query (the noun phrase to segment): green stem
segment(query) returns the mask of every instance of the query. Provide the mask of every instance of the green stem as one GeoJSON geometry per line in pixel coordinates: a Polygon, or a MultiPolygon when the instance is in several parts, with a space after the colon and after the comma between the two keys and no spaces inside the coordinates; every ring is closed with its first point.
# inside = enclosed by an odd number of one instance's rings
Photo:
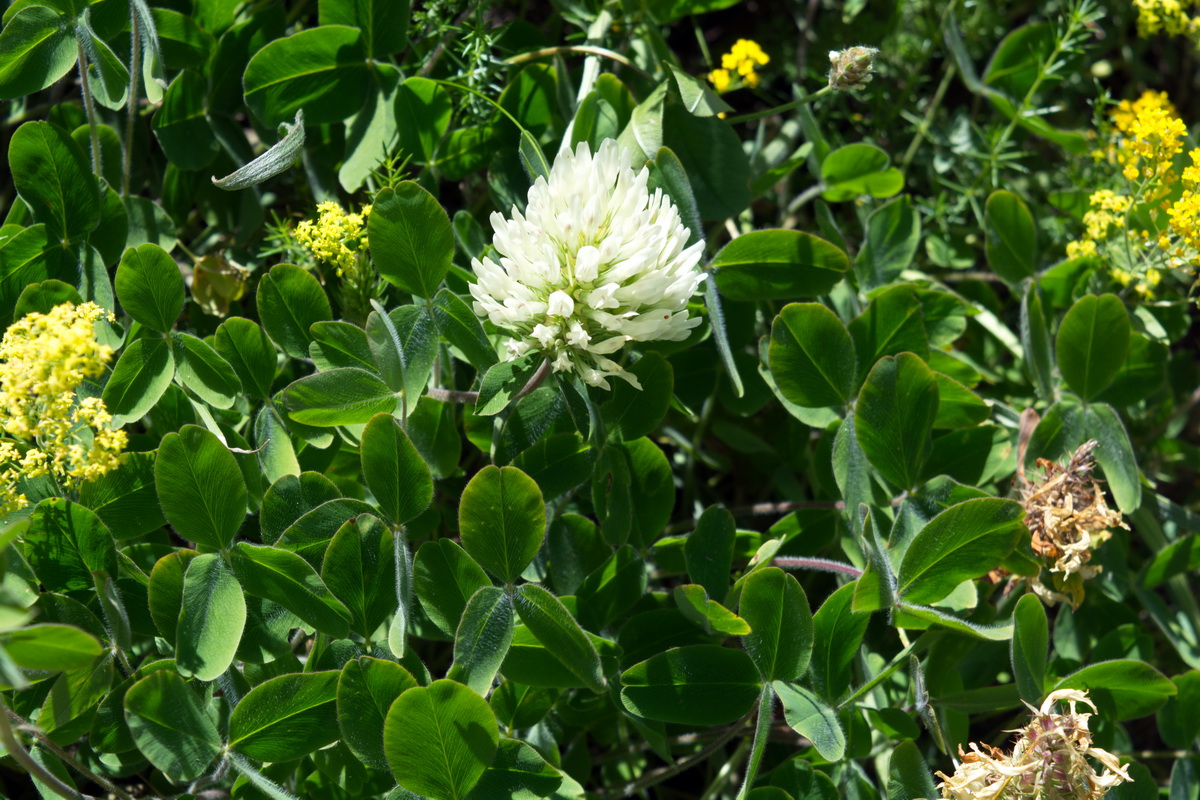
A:
{"type": "Polygon", "coordinates": [[[76,37],[78,62],[80,73],[80,80],[85,110],[88,122],[92,155],[92,163],[93,173],[98,177],[102,177],[102,160],[98,132],[98,124],[88,74],[88,59],[82,41],[83,31],[77,31],[76,37]]]}
{"type": "Polygon", "coordinates": [[[654,82],[653,78],[624,55],[603,47],[588,45],[565,45],[539,49],[518,54],[504,60],[506,64],[514,65],[549,56],[568,54],[578,54],[591,55],[603,57],[618,63],[630,69],[647,81],[654,82]]]}
{"type": "Polygon", "coordinates": [[[10,756],[34,778],[56,794],[68,800],[89,800],[89,796],[84,795],[73,789],[34,760],[28,751],[17,741],[8,719],[8,709],[0,699],[0,741],[10,756]]]}
{"type": "Polygon", "coordinates": [[[122,182],[122,197],[128,197],[130,190],[132,163],[132,150],[134,132],[137,113],[137,92],[138,84],[137,73],[138,63],[141,59],[140,46],[140,31],[138,15],[131,0],[130,5],[131,40],[130,80],[125,137],[124,144],[122,182]]]}
{"type": "Polygon", "coordinates": [[[132,796],[105,778],[93,772],[21,717],[10,709],[5,709],[10,720],[20,728],[30,730],[43,746],[49,750],[78,774],[102,787],[111,794],[125,800],[133,800],[132,796]]]}
{"type": "Polygon", "coordinates": [[[751,121],[778,114],[803,106],[831,92],[833,88],[828,85],[812,93],[775,107],[758,112],[754,112],[725,119],[728,124],[734,124],[751,121]]]}
{"type": "Polygon", "coordinates": [[[860,687],[849,697],[837,705],[836,710],[841,710],[865,695],[889,677],[898,669],[907,662],[909,656],[923,651],[929,648],[939,636],[933,636],[938,631],[925,631],[895,656],[891,662],[879,673],[860,687]]]}
{"type": "Polygon", "coordinates": [[[933,116],[939,107],[956,73],[956,67],[952,62],[945,70],[942,81],[939,85],[913,138],[902,159],[900,168],[902,172],[906,172],[925,137],[931,125],[933,116]]]}
{"type": "Polygon", "coordinates": [[[769,736],[773,716],[775,695],[769,683],[764,685],[760,698],[758,710],[758,718],[751,752],[744,777],[742,788],[737,796],[737,800],[744,800],[751,789],[759,768],[769,736]]]}

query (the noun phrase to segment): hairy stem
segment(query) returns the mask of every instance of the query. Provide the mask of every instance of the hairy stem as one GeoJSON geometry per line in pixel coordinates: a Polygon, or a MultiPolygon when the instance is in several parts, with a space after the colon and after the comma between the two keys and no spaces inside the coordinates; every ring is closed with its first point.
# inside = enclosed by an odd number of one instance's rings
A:
{"type": "Polygon", "coordinates": [[[17,740],[9,723],[7,706],[0,699],[0,742],[8,752],[9,755],[35,779],[60,796],[69,800],[91,800],[90,796],[84,795],[73,789],[34,760],[28,751],[17,740]]]}
{"type": "Polygon", "coordinates": [[[753,744],[743,781],[742,788],[737,796],[737,800],[744,800],[751,789],[757,774],[769,736],[773,716],[775,696],[772,688],[767,684],[763,686],[758,708],[758,716],[753,744]]]}
{"type": "Polygon", "coordinates": [[[98,177],[102,177],[102,157],[99,140],[97,118],[88,75],[88,59],[82,41],[82,31],[76,34],[77,54],[80,76],[80,80],[85,112],[87,117],[90,137],[93,173],[98,177]]]}
{"type": "Polygon", "coordinates": [[[833,87],[827,85],[816,91],[778,106],[764,110],[728,118],[724,121],[730,124],[734,124],[752,121],[785,112],[807,104],[831,92],[833,87]]]}
{"type": "Polygon", "coordinates": [[[127,109],[127,116],[123,155],[124,161],[122,175],[122,197],[128,196],[130,191],[132,164],[132,149],[134,132],[137,114],[137,90],[138,86],[137,71],[138,64],[141,58],[140,47],[140,31],[138,15],[131,0],[130,7],[131,39],[130,80],[130,86],[127,109]]]}

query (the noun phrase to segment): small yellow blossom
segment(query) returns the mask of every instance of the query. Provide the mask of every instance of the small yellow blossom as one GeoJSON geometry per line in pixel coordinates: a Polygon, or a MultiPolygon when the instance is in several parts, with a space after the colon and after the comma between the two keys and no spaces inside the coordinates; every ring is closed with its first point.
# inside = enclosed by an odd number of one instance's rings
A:
{"type": "Polygon", "coordinates": [[[730,71],[726,69],[717,69],[711,71],[708,75],[708,79],[718,93],[723,93],[727,91],[731,83],[730,71]]]}
{"type": "Polygon", "coordinates": [[[1200,29],[1200,17],[1189,16],[1188,9],[1197,5],[1193,2],[1181,2],[1181,0],[1134,0],[1134,4],[1138,11],[1138,35],[1145,37],[1162,32],[1172,35],[1195,35],[1200,29]]]}
{"type": "Polygon", "coordinates": [[[29,313],[11,325],[0,342],[0,432],[10,438],[0,442],[0,517],[27,505],[27,498],[18,490],[22,481],[47,476],[55,480],[62,490],[76,490],[80,484],[117,468],[127,439],[124,431],[108,429],[113,419],[98,396],[76,401],[76,391],[86,378],[101,377],[114,352],[95,340],[94,323],[101,318],[113,320],[111,313],[91,302],[77,306],[65,302],[45,314],[29,313]]]}
{"type": "Polygon", "coordinates": [[[314,222],[310,220],[301,221],[296,230],[296,238],[317,260],[333,265],[339,277],[346,271],[353,268],[359,253],[368,250],[368,241],[365,230],[366,220],[371,210],[371,205],[363,206],[361,213],[346,213],[336,202],[323,202],[317,205],[318,219],[314,222]]]}
{"type": "Polygon", "coordinates": [[[707,76],[709,81],[719,94],[744,86],[754,89],[761,82],[756,69],[769,63],[770,58],[757,43],[751,40],[738,39],[729,52],[721,56],[721,68],[711,71],[707,76]]]}

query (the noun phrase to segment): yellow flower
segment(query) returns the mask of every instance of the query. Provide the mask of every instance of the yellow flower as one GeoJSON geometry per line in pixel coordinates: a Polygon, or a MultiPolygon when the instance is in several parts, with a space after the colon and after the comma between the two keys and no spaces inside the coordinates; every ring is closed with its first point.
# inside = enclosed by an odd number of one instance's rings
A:
{"type": "Polygon", "coordinates": [[[101,318],[113,320],[111,313],[91,302],[77,306],[65,302],[45,314],[31,313],[11,324],[0,343],[0,431],[11,439],[0,442],[0,516],[6,516],[29,502],[19,488],[23,480],[49,476],[64,490],[76,490],[80,484],[117,468],[127,439],[124,431],[107,429],[113,419],[99,397],[87,397],[76,402],[76,391],[87,378],[101,377],[114,352],[95,340],[94,323],[101,318]]]}
{"type": "Polygon", "coordinates": [[[718,93],[723,93],[728,90],[731,83],[730,71],[726,69],[717,69],[712,71],[708,75],[708,79],[718,93]]]}
{"type": "Polygon", "coordinates": [[[760,79],[755,68],[768,64],[770,59],[757,43],[751,40],[739,39],[728,52],[721,56],[721,68],[712,71],[706,76],[717,92],[722,93],[743,85],[752,88],[758,87],[760,79]],[[736,85],[733,79],[734,74],[740,79],[736,85]]]}
{"type": "Polygon", "coordinates": [[[296,230],[296,238],[317,260],[333,265],[338,275],[353,267],[359,253],[368,250],[368,241],[365,231],[365,221],[371,210],[371,205],[364,206],[361,213],[346,213],[336,202],[323,202],[317,205],[318,219],[314,222],[310,220],[301,221],[296,230]]]}
{"type": "Polygon", "coordinates": [[[1172,35],[1195,34],[1200,26],[1200,21],[1187,13],[1187,7],[1196,3],[1185,3],[1178,0],[1134,0],[1134,4],[1138,11],[1138,31],[1140,36],[1146,37],[1162,32],[1172,35]]]}

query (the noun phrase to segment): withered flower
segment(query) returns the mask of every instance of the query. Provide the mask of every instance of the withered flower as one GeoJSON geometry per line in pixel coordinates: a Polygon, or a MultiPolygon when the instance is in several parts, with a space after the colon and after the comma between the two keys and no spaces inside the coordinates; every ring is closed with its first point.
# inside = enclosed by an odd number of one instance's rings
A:
{"type": "Polygon", "coordinates": [[[1093,746],[1088,721],[1092,714],[1076,712],[1076,702],[1096,709],[1084,690],[1064,689],[1050,693],[1039,710],[1029,706],[1034,715],[1026,727],[1014,732],[1018,735],[1011,754],[986,744],[970,743],[971,753],[965,753],[959,748],[960,761],[952,777],[937,771],[942,798],[947,800],[1099,800],[1112,788],[1132,779],[1114,754],[1093,746]],[[1054,713],[1055,703],[1065,701],[1070,709],[1066,714],[1054,713]],[[1100,762],[1104,771],[1097,774],[1088,756],[1100,762]]]}
{"type": "Polygon", "coordinates": [[[1043,473],[1042,481],[1032,482],[1023,475],[1022,504],[1026,511],[1025,523],[1032,534],[1031,548],[1045,563],[1044,576],[1048,574],[1049,583],[1044,579],[1030,579],[1031,589],[1049,605],[1064,600],[1077,609],[1084,599],[1084,582],[1101,571],[1101,566],[1089,564],[1094,551],[1111,536],[1110,527],[1128,528],[1120,514],[1107,506],[1103,491],[1092,475],[1094,464],[1092,453],[1099,443],[1091,439],[1077,448],[1065,468],[1043,458],[1036,462],[1043,473]]]}

